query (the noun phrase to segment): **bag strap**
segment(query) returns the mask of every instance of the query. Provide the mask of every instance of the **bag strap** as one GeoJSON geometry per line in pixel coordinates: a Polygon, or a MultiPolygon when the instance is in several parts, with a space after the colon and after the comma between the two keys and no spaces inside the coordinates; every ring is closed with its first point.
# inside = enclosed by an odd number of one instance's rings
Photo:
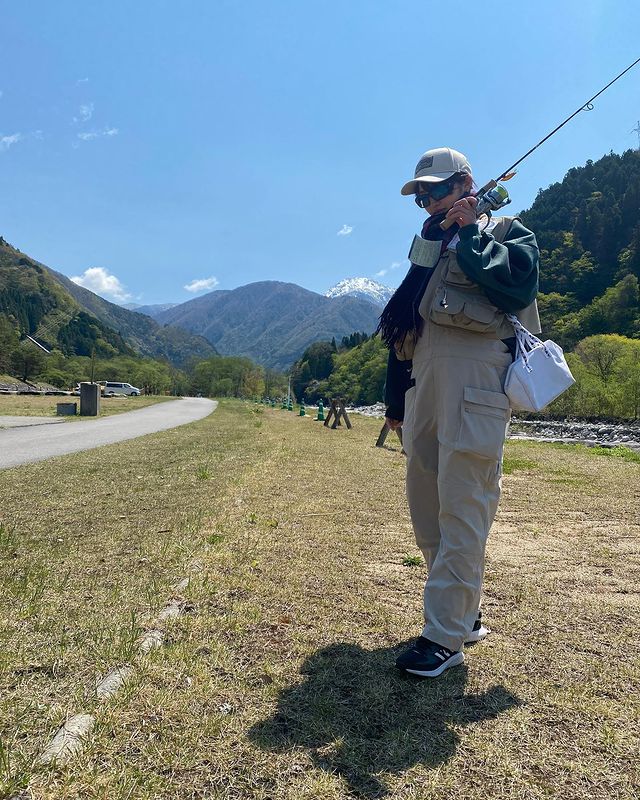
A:
{"type": "Polygon", "coordinates": [[[551,355],[542,341],[528,330],[518,319],[516,315],[512,314],[506,314],[507,320],[513,325],[516,342],[516,358],[521,357],[523,361],[525,368],[529,372],[533,371],[529,364],[528,354],[536,347],[542,346],[546,354],[551,355]]]}

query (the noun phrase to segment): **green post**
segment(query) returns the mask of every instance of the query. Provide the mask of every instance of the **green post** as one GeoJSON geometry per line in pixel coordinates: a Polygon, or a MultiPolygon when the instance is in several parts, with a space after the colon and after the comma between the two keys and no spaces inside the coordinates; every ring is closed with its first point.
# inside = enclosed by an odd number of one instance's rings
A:
{"type": "Polygon", "coordinates": [[[323,421],[325,420],[323,403],[321,399],[318,402],[317,415],[315,419],[317,421],[323,421]]]}

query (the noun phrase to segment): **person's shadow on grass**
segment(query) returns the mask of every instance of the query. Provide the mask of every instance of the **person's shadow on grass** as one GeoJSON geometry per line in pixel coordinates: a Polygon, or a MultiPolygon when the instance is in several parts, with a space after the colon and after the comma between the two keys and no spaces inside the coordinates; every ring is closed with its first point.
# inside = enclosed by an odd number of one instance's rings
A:
{"type": "Polygon", "coordinates": [[[278,708],[272,717],[255,725],[250,732],[250,738],[263,749],[282,751],[305,748],[317,767],[342,776],[357,797],[380,798],[388,794],[388,790],[377,776],[401,772],[419,763],[431,768],[444,763],[453,756],[459,739],[452,726],[468,725],[493,718],[522,702],[503,687],[495,686],[481,694],[464,694],[468,669],[463,665],[452,669],[435,679],[420,679],[400,672],[393,665],[400,648],[365,651],[355,644],[333,644],[317,652],[303,663],[301,673],[307,677],[302,683],[284,690],[279,699],[278,708]]]}

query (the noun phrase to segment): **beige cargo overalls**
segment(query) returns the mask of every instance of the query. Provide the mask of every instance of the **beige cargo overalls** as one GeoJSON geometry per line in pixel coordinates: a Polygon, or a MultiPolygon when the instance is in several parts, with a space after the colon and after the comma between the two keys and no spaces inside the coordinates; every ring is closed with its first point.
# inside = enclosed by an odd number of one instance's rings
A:
{"type": "MultiPolygon", "coordinates": [[[[480,603],[486,541],[500,497],[503,447],[510,416],[509,400],[502,390],[511,355],[502,340],[513,335],[513,329],[501,311],[492,305],[480,287],[470,281],[458,265],[453,242],[437,264],[420,305],[420,315],[424,323],[413,354],[413,387],[406,392],[402,442],[407,456],[407,495],[415,536],[427,564],[428,576],[424,590],[425,626],[421,635],[456,652],[461,649],[477,618],[480,603]]],[[[536,302],[517,314],[522,323],[533,332],[540,332],[536,302]]],[[[493,218],[490,232],[498,242],[504,238],[513,218],[493,218]]]]}

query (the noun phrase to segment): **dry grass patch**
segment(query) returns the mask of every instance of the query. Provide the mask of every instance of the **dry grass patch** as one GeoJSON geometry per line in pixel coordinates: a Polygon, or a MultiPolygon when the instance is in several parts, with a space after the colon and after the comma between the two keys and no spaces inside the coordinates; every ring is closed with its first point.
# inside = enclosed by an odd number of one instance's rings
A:
{"type": "Polygon", "coordinates": [[[46,738],[68,713],[93,709],[95,678],[112,667],[132,660],[137,639],[169,597],[171,585],[183,574],[204,543],[200,520],[218,493],[242,471],[255,431],[250,413],[241,406],[239,411],[217,410],[213,419],[101,449],[0,472],[0,573],[3,589],[0,605],[0,728],[2,740],[19,761],[32,759],[46,738]],[[212,475],[206,482],[197,476],[204,464],[212,475]]]}
{"type": "MultiPolygon", "coordinates": [[[[56,407],[58,403],[77,402],[79,415],[80,398],[76,396],[20,395],[8,395],[0,394],[0,416],[56,416],[56,407]]],[[[137,409],[163,402],[174,400],[174,397],[164,396],[146,396],[130,397],[101,398],[100,411],[100,417],[107,416],[137,409]]],[[[81,417],[67,417],[65,420],[73,420],[81,417]]]]}
{"type": "Polygon", "coordinates": [[[198,564],[185,595],[197,612],[172,623],[169,646],[141,661],[134,683],[99,712],[96,728],[81,759],[60,770],[31,773],[31,785],[41,798],[283,798],[439,798],[450,791],[463,798],[632,798],[637,796],[638,702],[637,586],[640,573],[638,463],[527,442],[510,442],[502,505],[488,553],[485,613],[494,632],[487,642],[468,650],[467,664],[429,682],[402,676],[392,665],[399,648],[420,630],[423,569],[412,562],[415,550],[403,494],[404,460],[396,447],[374,448],[380,422],[355,416],[355,429],[332,431],[311,420],[279,411],[224,404],[211,418],[126,445],[132,459],[109,476],[109,493],[103,495],[97,476],[89,485],[84,507],[77,487],[90,462],[90,453],[48,462],[48,474],[67,489],[64,501],[56,481],[43,488],[45,466],[33,465],[0,476],[13,492],[3,511],[31,533],[13,545],[22,571],[32,570],[20,602],[28,611],[19,616],[13,602],[5,613],[12,628],[3,673],[13,677],[1,727],[17,762],[34,754],[37,740],[65,710],[92,710],[86,688],[96,671],[127,657],[127,644],[185,564],[198,564]],[[25,483],[35,486],[34,507],[41,510],[37,525],[20,506],[25,483]],[[60,552],[51,542],[62,521],[80,517],[85,527],[66,530],[60,552]],[[67,673],[19,672],[28,664],[54,665],[58,650],[67,673]],[[70,565],[81,583],[61,583],[70,565]]]}

